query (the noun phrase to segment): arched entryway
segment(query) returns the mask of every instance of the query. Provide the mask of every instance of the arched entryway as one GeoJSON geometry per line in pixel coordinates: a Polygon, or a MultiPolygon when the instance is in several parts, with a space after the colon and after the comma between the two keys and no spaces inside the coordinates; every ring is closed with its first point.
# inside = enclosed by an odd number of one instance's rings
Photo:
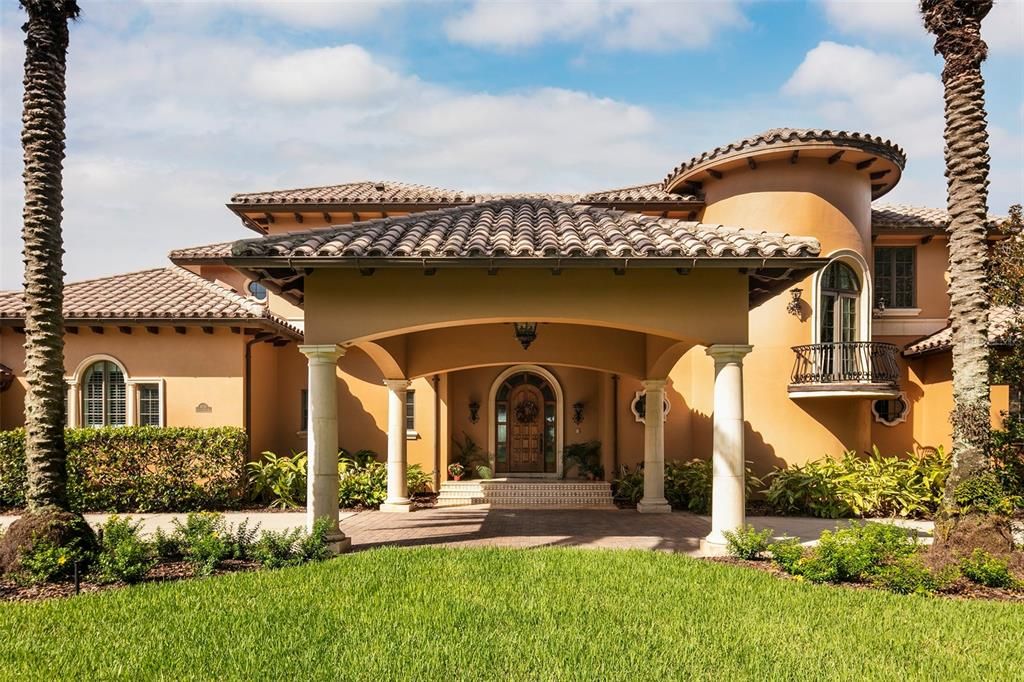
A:
{"type": "Polygon", "coordinates": [[[563,426],[564,410],[563,394],[557,378],[549,371],[536,365],[517,365],[501,372],[491,386],[488,404],[492,407],[488,435],[489,453],[496,476],[560,476],[562,471],[563,426]]]}

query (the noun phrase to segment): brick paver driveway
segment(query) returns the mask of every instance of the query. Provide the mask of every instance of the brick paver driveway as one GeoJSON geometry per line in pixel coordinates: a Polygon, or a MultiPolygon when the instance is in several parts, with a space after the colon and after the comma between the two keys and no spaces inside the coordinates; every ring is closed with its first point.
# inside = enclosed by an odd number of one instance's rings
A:
{"type": "Polygon", "coordinates": [[[643,515],[631,510],[543,509],[491,509],[485,506],[423,509],[407,514],[363,512],[344,519],[340,527],[352,538],[353,550],[385,545],[410,546],[426,545],[529,547],[549,546],[601,548],[633,548],[695,553],[699,550],[699,539],[710,531],[710,524],[700,517],[684,513],[643,515]]]}

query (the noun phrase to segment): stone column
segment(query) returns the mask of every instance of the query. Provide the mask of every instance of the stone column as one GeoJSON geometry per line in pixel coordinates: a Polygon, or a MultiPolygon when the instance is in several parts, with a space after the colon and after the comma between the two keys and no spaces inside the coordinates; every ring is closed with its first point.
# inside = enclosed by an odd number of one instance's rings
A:
{"type": "Polygon", "coordinates": [[[666,380],[643,380],[642,385],[646,392],[645,401],[644,460],[644,494],[636,509],[641,513],[670,513],[671,508],[664,495],[664,412],[663,408],[666,380]]]}
{"type": "Polygon", "coordinates": [[[380,508],[381,512],[411,512],[411,505],[408,495],[407,476],[407,444],[405,410],[407,391],[411,382],[405,379],[389,380],[383,381],[388,389],[388,450],[387,473],[387,498],[380,508]]]}
{"type": "Polygon", "coordinates": [[[80,395],[78,379],[75,378],[66,379],[67,389],[67,416],[66,423],[69,428],[73,428],[82,426],[80,415],[80,395]]]}
{"type": "Polygon", "coordinates": [[[339,486],[338,467],[337,362],[345,350],[335,344],[320,345],[300,345],[299,350],[308,358],[307,491],[307,530],[311,530],[318,519],[328,519],[331,526],[328,539],[334,552],[343,552],[350,547],[351,542],[338,527],[338,500],[339,486]]]}
{"type": "Polygon", "coordinates": [[[702,550],[708,553],[724,553],[726,541],[723,531],[740,529],[745,521],[745,457],[742,365],[743,359],[753,348],[749,345],[735,345],[717,344],[709,347],[705,352],[715,360],[714,400],[713,411],[713,452],[712,531],[701,543],[702,550]]]}

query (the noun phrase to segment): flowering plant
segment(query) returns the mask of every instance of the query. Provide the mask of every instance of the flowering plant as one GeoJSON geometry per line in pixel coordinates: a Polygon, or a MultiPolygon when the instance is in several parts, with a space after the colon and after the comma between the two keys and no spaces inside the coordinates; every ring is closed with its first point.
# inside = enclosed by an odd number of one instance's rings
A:
{"type": "Polygon", "coordinates": [[[449,465],[447,470],[449,474],[453,479],[458,480],[464,475],[466,470],[464,466],[460,463],[455,462],[449,465]]]}

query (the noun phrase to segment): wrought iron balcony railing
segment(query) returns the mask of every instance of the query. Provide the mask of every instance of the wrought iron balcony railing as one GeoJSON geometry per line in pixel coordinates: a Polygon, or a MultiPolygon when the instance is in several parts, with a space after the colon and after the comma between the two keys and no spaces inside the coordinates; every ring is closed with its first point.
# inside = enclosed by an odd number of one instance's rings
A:
{"type": "Polygon", "coordinates": [[[898,349],[894,344],[877,342],[837,342],[794,346],[795,362],[791,377],[791,386],[850,384],[882,385],[897,388],[899,380],[898,349]]]}

